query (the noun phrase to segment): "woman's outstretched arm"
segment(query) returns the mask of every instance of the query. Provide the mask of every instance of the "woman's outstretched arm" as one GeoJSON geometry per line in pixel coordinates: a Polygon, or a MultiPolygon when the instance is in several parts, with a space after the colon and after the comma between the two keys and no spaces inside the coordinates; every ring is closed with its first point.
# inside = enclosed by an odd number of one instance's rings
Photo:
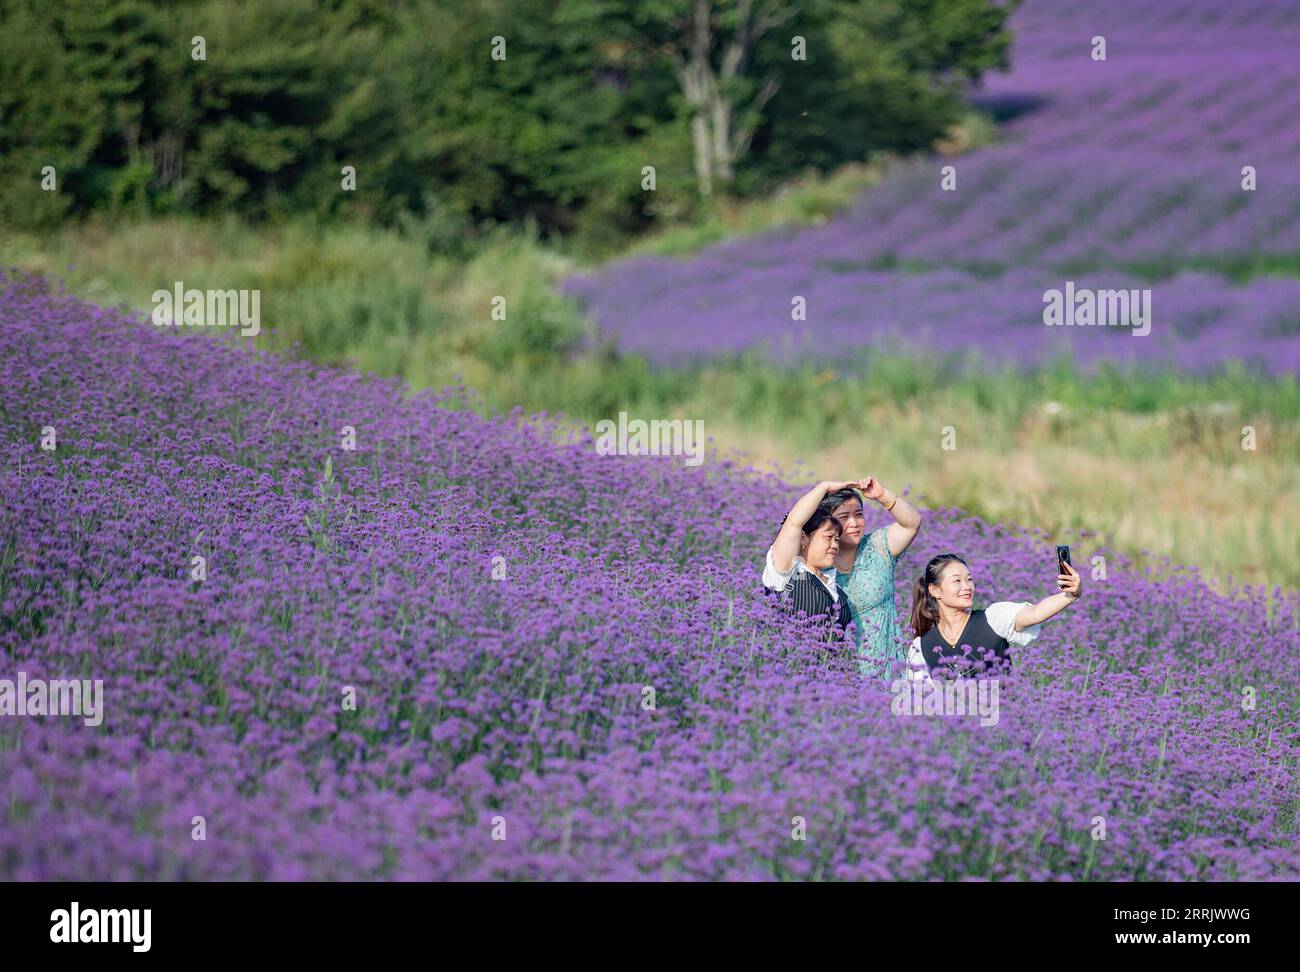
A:
{"type": "Polygon", "coordinates": [[[1015,615],[1014,626],[1016,632],[1043,622],[1057,615],[1081,596],[1082,588],[1081,577],[1068,562],[1065,566],[1068,573],[1058,575],[1058,585],[1061,589],[1060,593],[1048,597],[1035,604],[1024,607],[1015,615]]]}

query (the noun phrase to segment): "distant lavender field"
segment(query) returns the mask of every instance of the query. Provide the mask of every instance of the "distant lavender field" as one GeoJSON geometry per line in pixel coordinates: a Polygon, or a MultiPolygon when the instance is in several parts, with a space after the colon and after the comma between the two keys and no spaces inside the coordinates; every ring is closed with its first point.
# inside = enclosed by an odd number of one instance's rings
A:
{"type": "Polygon", "coordinates": [[[899,165],[847,213],[820,227],[731,240],[687,259],[637,257],[570,279],[564,286],[624,348],[669,363],[762,346],[779,356],[834,354],[852,345],[959,351],[975,349],[1000,362],[1030,364],[1066,354],[1085,366],[1103,359],[1208,371],[1235,357],[1277,373],[1300,370],[1300,6],[1285,0],[1176,0],[1151,6],[1119,0],[1082,4],[1061,0],[1028,0],[1014,17],[1013,71],[989,76],[973,101],[1006,118],[1003,143],[958,157],[935,157],[899,165]],[[1152,288],[1152,331],[1139,338],[1126,327],[1050,327],[1043,325],[1043,293],[1069,281],[1079,289],[1152,288]],[[941,166],[956,165],[957,191],[940,188],[941,166]],[[807,300],[807,321],[791,321],[791,299],[807,300]],[[1107,60],[1091,60],[1091,39],[1106,37],[1107,60]],[[1242,190],[1242,167],[1257,171],[1257,190],[1242,190]],[[1286,270],[1284,276],[1260,276],[1260,267],[1286,270]]]}
{"type": "MultiPolygon", "coordinates": [[[[761,552],[797,490],[771,477],[741,477],[724,463],[597,455],[590,436],[561,437],[554,428],[455,410],[441,397],[152,325],[0,276],[0,677],[103,679],[102,723],[0,712],[0,880],[255,879],[1298,879],[1295,751],[1300,595],[1243,589],[1222,597],[1187,569],[1156,580],[1108,549],[1108,579],[1090,581],[1083,602],[1050,624],[1002,682],[999,721],[895,715],[885,685],[859,679],[851,657],[828,654],[812,629],[776,614],[757,588],[761,552]]],[[[965,552],[985,598],[1036,599],[1053,590],[1046,539],[938,508],[927,512],[924,549],[965,552]]],[[[919,561],[901,563],[899,593],[919,561]]]]}

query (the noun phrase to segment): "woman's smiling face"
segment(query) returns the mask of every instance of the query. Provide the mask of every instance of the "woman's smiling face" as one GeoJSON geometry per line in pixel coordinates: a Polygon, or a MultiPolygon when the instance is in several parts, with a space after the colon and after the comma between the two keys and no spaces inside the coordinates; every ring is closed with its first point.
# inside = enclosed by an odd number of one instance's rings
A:
{"type": "Polygon", "coordinates": [[[844,501],[836,508],[832,515],[840,524],[842,529],[841,546],[856,547],[860,542],[865,530],[865,517],[860,499],[855,498],[844,501]]]}
{"type": "Polygon", "coordinates": [[[807,564],[820,570],[825,570],[832,566],[840,544],[839,532],[832,521],[828,520],[810,534],[804,536],[802,556],[807,564]]]}
{"type": "Polygon", "coordinates": [[[972,606],[975,586],[969,567],[959,562],[954,561],[947,564],[941,572],[938,583],[929,585],[929,591],[940,603],[951,608],[966,609],[972,606]]]}

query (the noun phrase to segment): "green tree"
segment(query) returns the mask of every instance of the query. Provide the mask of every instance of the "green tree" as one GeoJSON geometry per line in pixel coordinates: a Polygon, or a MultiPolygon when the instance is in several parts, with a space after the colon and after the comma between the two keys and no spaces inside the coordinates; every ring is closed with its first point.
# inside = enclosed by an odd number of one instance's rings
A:
{"type": "Polygon", "coordinates": [[[596,0],[571,0],[561,5],[561,19],[613,37],[635,53],[622,58],[645,70],[668,69],[677,81],[690,125],[698,189],[705,197],[734,183],[738,164],[745,158],[761,128],[768,126],[767,144],[776,149],[807,146],[803,139],[791,143],[784,135],[834,132],[842,162],[876,148],[925,146],[956,117],[964,82],[977,79],[984,70],[1004,64],[1008,41],[1004,23],[1014,4],[998,4],[988,0],[596,0]],[[781,124],[796,115],[805,122],[781,124]],[[778,98],[783,88],[794,97],[778,98]]]}
{"type": "Polygon", "coordinates": [[[48,8],[38,0],[0,1],[0,220],[36,225],[95,211],[233,212],[254,217],[306,212],[418,227],[436,248],[496,223],[533,223],[544,233],[573,234],[606,247],[665,213],[685,214],[712,194],[747,192],[810,166],[829,168],[877,150],[924,149],[958,117],[968,82],[1005,60],[1007,6],[988,0],[176,0],[68,0],[48,8]],[[59,191],[40,191],[41,170],[50,164],[58,171],[59,191]],[[356,168],[356,192],[341,191],[342,167],[356,168]],[[654,194],[641,187],[647,165],[658,175],[654,194]],[[206,58],[193,58],[193,39],[200,37],[206,58]]]}
{"type": "Polygon", "coordinates": [[[0,223],[26,228],[52,224],[74,207],[86,168],[106,129],[104,100],[94,84],[77,70],[77,52],[70,51],[38,1],[7,0],[0,7],[0,223]],[[42,189],[43,169],[53,167],[54,190],[42,189]]]}

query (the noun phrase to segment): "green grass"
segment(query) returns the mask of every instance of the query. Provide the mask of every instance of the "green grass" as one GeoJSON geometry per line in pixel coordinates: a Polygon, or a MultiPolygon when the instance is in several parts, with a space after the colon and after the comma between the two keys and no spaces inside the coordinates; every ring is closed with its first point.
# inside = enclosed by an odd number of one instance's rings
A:
{"type": "MultiPolygon", "coordinates": [[[[1196,272],[1218,274],[1237,286],[1259,278],[1276,277],[1300,278],[1300,251],[1292,253],[1227,255],[1185,258],[1170,256],[1138,261],[1119,261],[1106,258],[1082,258],[1049,266],[1045,269],[1064,278],[1100,273],[1126,275],[1145,282],[1160,282],[1184,273],[1196,272]]],[[[891,270],[914,274],[930,273],[942,270],[958,270],[980,279],[995,279],[1014,269],[1016,265],[1000,261],[972,260],[927,261],[908,258],[904,260],[891,253],[884,253],[868,259],[858,260],[835,258],[815,260],[815,265],[836,273],[891,270]]]]}
{"type": "MultiPolygon", "coordinates": [[[[877,185],[890,166],[900,160],[895,156],[883,154],[864,163],[845,165],[826,175],[814,170],[790,181],[768,196],[737,201],[720,198],[690,222],[665,228],[629,245],[611,257],[645,254],[685,257],[722,240],[788,227],[819,226],[857,201],[865,190],[877,185]]],[[[955,154],[994,143],[1000,135],[996,124],[985,112],[970,110],[935,148],[942,153],[955,154]]]]}
{"type": "Polygon", "coordinates": [[[768,198],[740,203],[719,200],[698,219],[690,224],[669,227],[629,246],[620,256],[645,253],[666,256],[688,256],[709,245],[741,235],[749,235],[780,228],[820,225],[852,204],[864,190],[878,183],[886,164],[883,160],[875,163],[845,166],[826,177],[813,173],[791,182],[768,198]]]}

